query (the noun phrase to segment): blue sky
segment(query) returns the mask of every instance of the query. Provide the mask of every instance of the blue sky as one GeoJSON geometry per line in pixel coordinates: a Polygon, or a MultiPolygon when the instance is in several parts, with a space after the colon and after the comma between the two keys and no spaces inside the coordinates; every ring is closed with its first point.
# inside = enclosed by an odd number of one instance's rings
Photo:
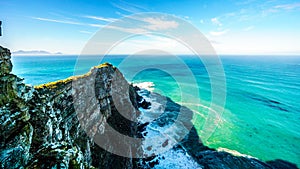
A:
{"type": "MultiPolygon", "coordinates": [[[[3,22],[2,27],[3,35],[0,39],[0,44],[11,49],[12,51],[23,50],[44,50],[52,52],[61,52],[67,54],[79,54],[87,42],[98,30],[111,23],[125,16],[141,12],[159,12],[174,15],[183,19],[189,22],[195,26],[206,36],[213,46],[218,54],[300,54],[300,22],[298,21],[300,17],[300,1],[290,0],[244,0],[240,1],[234,0],[220,0],[216,1],[206,0],[190,0],[180,1],[168,0],[160,1],[156,0],[142,1],[123,1],[115,0],[111,1],[97,0],[45,0],[41,1],[33,0],[9,0],[5,1],[0,1],[0,18],[3,22]]],[[[139,49],[142,41],[147,45],[155,43],[157,47],[162,46],[165,48],[170,41],[162,38],[155,38],[151,40],[147,38],[139,41],[139,49]]],[[[171,51],[172,47],[179,53],[184,53],[180,47],[169,45],[171,51]]],[[[125,50],[130,47],[119,48],[115,53],[129,53],[125,50]]],[[[166,23],[162,22],[155,22],[155,24],[166,24],[171,22],[166,23]]],[[[133,45],[135,41],[129,41],[133,45]]]]}

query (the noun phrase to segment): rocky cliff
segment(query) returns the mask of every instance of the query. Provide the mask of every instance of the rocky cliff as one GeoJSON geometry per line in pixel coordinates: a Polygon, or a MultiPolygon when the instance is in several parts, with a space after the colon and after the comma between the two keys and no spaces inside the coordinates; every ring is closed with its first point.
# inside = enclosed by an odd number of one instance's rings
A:
{"type": "MultiPolygon", "coordinates": [[[[10,50],[0,47],[0,63],[1,67],[0,78],[0,88],[1,92],[0,101],[0,113],[1,117],[0,122],[1,133],[0,140],[0,168],[90,168],[94,167],[99,168],[134,168],[136,165],[136,160],[112,154],[106,151],[94,143],[93,137],[98,135],[100,127],[104,128],[107,126],[101,126],[106,123],[112,127],[117,128],[123,133],[132,136],[137,136],[137,125],[129,120],[122,120],[118,112],[115,107],[112,97],[111,84],[113,79],[115,85],[119,85],[129,89],[126,93],[122,94],[118,99],[122,99],[124,105],[134,105],[137,109],[138,99],[133,87],[129,85],[121,74],[116,68],[109,64],[105,64],[92,68],[90,72],[82,76],[71,77],[67,79],[39,86],[33,87],[23,84],[21,79],[15,75],[11,74],[12,67],[10,50]],[[96,97],[98,99],[92,100],[86,100],[78,104],[72,99],[77,96],[87,99],[96,97]],[[92,84],[94,87],[94,96],[87,96],[92,84]],[[76,113],[75,106],[79,106],[76,113]]],[[[105,140],[106,148],[110,148],[110,140],[105,140]]],[[[133,118],[138,112],[136,109],[131,111],[133,118]]],[[[120,139],[116,139],[125,144],[131,145],[129,143],[125,143],[120,139]]]]}
{"type": "MultiPolygon", "coordinates": [[[[109,64],[104,64],[94,67],[85,75],[71,77],[67,79],[34,87],[23,84],[22,79],[11,73],[12,69],[11,55],[9,50],[0,46],[0,149],[0,168],[183,168],[296,168],[296,166],[282,160],[265,163],[253,158],[236,156],[229,153],[216,151],[203,145],[191,123],[192,114],[190,110],[175,103],[171,100],[155,93],[151,93],[133,86],[128,83],[118,69],[109,64]],[[153,133],[156,125],[162,128],[175,122],[178,116],[179,110],[184,110],[186,117],[180,120],[181,128],[187,127],[191,129],[186,137],[167,151],[161,154],[152,154],[153,148],[148,140],[153,133]],[[164,111],[159,114],[156,120],[148,122],[142,119],[148,115],[155,115],[156,110],[150,105],[155,103],[163,107],[164,111]],[[117,131],[123,135],[107,135],[113,130],[117,131]],[[132,142],[129,138],[141,138],[142,142],[132,142]],[[149,156],[145,158],[129,158],[132,157],[141,157],[140,155],[149,156]],[[121,152],[114,151],[116,147],[121,148],[121,152]]],[[[161,140],[161,147],[167,147],[173,139],[161,140]]]]}

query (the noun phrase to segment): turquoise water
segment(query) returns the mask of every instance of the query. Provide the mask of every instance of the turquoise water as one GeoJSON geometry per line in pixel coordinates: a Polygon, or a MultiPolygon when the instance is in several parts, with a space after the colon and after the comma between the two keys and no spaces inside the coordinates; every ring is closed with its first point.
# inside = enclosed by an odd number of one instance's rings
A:
{"type": "MultiPolygon", "coordinates": [[[[221,117],[221,122],[217,124],[217,128],[208,139],[203,140],[205,144],[214,148],[225,148],[233,150],[256,157],[263,160],[283,159],[295,163],[300,166],[300,82],[300,57],[282,56],[221,56],[226,78],[226,102],[225,109],[221,117]]],[[[212,99],[211,90],[211,78],[218,78],[208,76],[207,69],[197,57],[189,56],[181,56],[181,61],[173,60],[168,57],[164,56],[159,57],[141,56],[137,59],[126,62],[121,62],[126,56],[111,56],[104,59],[120,68],[125,77],[130,81],[135,83],[144,82],[153,82],[156,91],[169,97],[175,101],[184,104],[196,112],[194,119],[194,123],[200,136],[206,131],[203,128],[203,123],[208,115],[208,108],[212,99]],[[184,70],[188,67],[191,72],[184,70]],[[138,73],[133,77],[131,76],[135,73],[138,73]],[[146,66],[148,69],[143,70],[146,66]],[[196,101],[200,99],[199,103],[196,101]]],[[[90,66],[98,64],[94,57],[88,56],[76,67],[76,56],[22,56],[17,57],[13,57],[13,72],[21,77],[25,78],[25,83],[35,85],[66,78],[73,75],[75,69],[76,74],[83,73],[89,70],[90,66]]]]}

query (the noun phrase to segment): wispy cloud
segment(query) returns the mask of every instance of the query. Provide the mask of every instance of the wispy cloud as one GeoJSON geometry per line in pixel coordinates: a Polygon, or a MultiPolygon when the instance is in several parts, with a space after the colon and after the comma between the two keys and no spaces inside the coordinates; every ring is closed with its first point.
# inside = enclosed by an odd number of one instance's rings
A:
{"type": "Polygon", "coordinates": [[[32,17],[32,19],[43,21],[52,22],[61,23],[66,24],[79,25],[83,25],[83,23],[77,22],[66,20],[62,20],[52,19],[46,18],[36,17],[32,17]]]}
{"type": "Polygon", "coordinates": [[[222,24],[219,20],[219,19],[215,17],[216,18],[212,18],[211,21],[213,24],[220,26],[222,26],[222,24]]]}
{"type": "Polygon", "coordinates": [[[135,34],[139,34],[146,33],[147,31],[146,29],[140,28],[130,28],[118,26],[112,26],[110,25],[105,28],[113,29],[124,32],[135,34]]]}
{"type": "Polygon", "coordinates": [[[219,31],[212,31],[208,32],[211,34],[209,35],[216,36],[220,36],[225,34],[229,32],[229,29],[225,29],[227,30],[219,31]]]}
{"type": "Polygon", "coordinates": [[[178,27],[179,25],[179,23],[173,20],[169,20],[161,18],[155,17],[148,17],[146,18],[130,18],[135,20],[132,20],[132,24],[128,24],[123,26],[122,25],[114,26],[109,25],[108,28],[109,28],[124,32],[140,34],[146,33],[150,31],[154,31],[165,30],[174,29],[178,27]],[[137,21],[139,22],[134,22],[137,21]]]}
{"type": "Polygon", "coordinates": [[[115,13],[120,16],[123,17],[129,16],[127,15],[126,15],[118,11],[115,12],[115,13]]]}
{"type": "Polygon", "coordinates": [[[123,11],[130,13],[137,13],[140,12],[135,9],[131,7],[127,7],[114,3],[112,3],[115,7],[122,10],[123,11]]]}
{"type": "Polygon", "coordinates": [[[112,2],[112,5],[121,10],[129,13],[133,13],[146,12],[148,11],[148,9],[142,6],[135,4],[123,1],[119,1],[115,2],[112,2]]]}
{"type": "Polygon", "coordinates": [[[300,8],[300,2],[297,3],[287,4],[278,5],[274,6],[274,9],[279,9],[290,10],[298,8],[300,8]]]}
{"type": "Polygon", "coordinates": [[[97,20],[99,21],[110,22],[116,21],[118,19],[112,18],[108,18],[97,16],[83,16],[86,18],[97,20]]]}
{"type": "Polygon", "coordinates": [[[280,12],[284,11],[288,11],[299,10],[300,8],[300,4],[298,1],[298,3],[282,4],[274,5],[270,7],[263,10],[262,12],[262,16],[267,16],[271,14],[280,12]]]}
{"type": "Polygon", "coordinates": [[[33,19],[43,21],[49,22],[60,23],[64,24],[79,25],[85,26],[96,27],[100,27],[98,28],[105,26],[100,24],[86,23],[78,22],[67,20],[52,19],[48,18],[34,17],[30,17],[33,19]]]}
{"type": "Polygon", "coordinates": [[[92,34],[92,32],[88,31],[81,30],[82,31],[78,31],[81,33],[86,34],[92,34]]]}
{"type": "Polygon", "coordinates": [[[225,26],[229,25],[234,24],[238,21],[238,22],[261,21],[266,17],[278,12],[287,11],[299,10],[300,8],[300,2],[292,3],[283,3],[277,0],[272,0],[262,1],[258,3],[257,3],[253,1],[258,1],[256,0],[246,0],[242,2],[238,2],[235,4],[241,7],[238,10],[229,12],[229,13],[222,14],[213,18],[211,18],[211,22],[216,25],[221,26],[225,26]],[[248,4],[253,4],[251,5],[248,4]]]}
{"type": "Polygon", "coordinates": [[[88,26],[100,28],[104,27],[106,25],[96,24],[87,24],[88,26]]]}
{"type": "Polygon", "coordinates": [[[152,18],[148,17],[150,18],[145,18],[142,20],[148,24],[149,25],[143,26],[146,28],[150,30],[164,30],[177,28],[179,24],[176,21],[172,20],[164,20],[160,18],[152,18]]]}
{"type": "Polygon", "coordinates": [[[224,25],[228,25],[232,23],[233,22],[238,22],[236,21],[242,22],[251,20],[258,17],[257,16],[260,14],[256,11],[255,13],[252,9],[243,8],[239,9],[239,10],[227,13],[221,15],[216,17],[217,19],[215,20],[211,19],[212,22],[216,24],[218,24],[218,21],[222,26],[224,25]],[[224,22],[220,23],[220,21],[221,20],[224,22]]]}

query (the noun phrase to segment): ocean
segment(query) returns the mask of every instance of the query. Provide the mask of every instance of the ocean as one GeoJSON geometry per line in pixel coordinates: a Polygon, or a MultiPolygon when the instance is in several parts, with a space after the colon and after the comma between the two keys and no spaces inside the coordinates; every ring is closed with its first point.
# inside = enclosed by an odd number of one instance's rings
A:
{"type": "Polygon", "coordinates": [[[207,136],[203,124],[208,118],[214,98],[218,99],[218,93],[212,96],[212,82],[219,78],[219,74],[209,74],[208,67],[212,70],[217,70],[216,65],[212,63],[204,65],[202,61],[196,56],[178,56],[176,60],[169,56],[138,56],[130,57],[123,55],[114,55],[105,57],[101,62],[97,56],[86,56],[80,59],[76,56],[14,56],[12,59],[14,67],[12,72],[25,79],[25,84],[36,85],[58,80],[87,72],[91,66],[95,66],[103,62],[109,62],[119,68],[127,80],[133,83],[142,83],[154,91],[171,98],[173,100],[192,109],[195,113],[193,121],[200,138],[206,137],[203,141],[205,145],[218,149],[225,149],[256,157],[265,161],[279,159],[285,160],[297,164],[300,168],[300,71],[300,56],[220,56],[221,61],[224,72],[226,83],[215,84],[226,88],[226,97],[224,101],[224,112],[218,112],[221,120],[216,123],[213,131],[207,136]]]}

